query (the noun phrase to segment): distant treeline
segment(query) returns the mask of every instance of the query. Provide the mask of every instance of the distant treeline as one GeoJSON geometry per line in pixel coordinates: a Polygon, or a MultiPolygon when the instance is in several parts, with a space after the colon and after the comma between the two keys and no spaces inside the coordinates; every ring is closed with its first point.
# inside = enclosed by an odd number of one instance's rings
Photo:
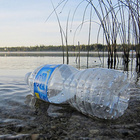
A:
{"type": "MultiPolygon", "coordinates": [[[[39,45],[41,46],[36,46],[24,47],[26,46],[18,47],[0,47],[0,51],[2,52],[6,52],[11,51],[11,52],[16,51],[25,51],[23,52],[30,51],[61,51],[66,50],[66,46],[62,47],[64,46],[57,46],[49,45],[51,46],[39,45]]],[[[88,51],[86,50],[93,51],[108,51],[107,45],[97,44],[94,44],[90,45],[81,45],[79,46],[69,45],[68,48],[69,51],[88,51]]],[[[124,48],[125,45],[125,48],[128,48],[128,46],[127,44],[122,44],[124,45],[117,45],[116,48],[117,52],[123,52],[124,48]]],[[[136,46],[132,45],[130,46],[132,47],[129,47],[130,50],[136,50],[136,46]]]]}

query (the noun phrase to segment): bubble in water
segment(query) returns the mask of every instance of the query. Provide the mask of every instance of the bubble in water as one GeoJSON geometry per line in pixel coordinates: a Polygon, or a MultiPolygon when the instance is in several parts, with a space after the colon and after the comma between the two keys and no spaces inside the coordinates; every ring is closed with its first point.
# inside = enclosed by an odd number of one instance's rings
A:
{"type": "Polygon", "coordinates": [[[103,104],[101,104],[100,106],[102,109],[103,105],[103,104]]]}
{"type": "Polygon", "coordinates": [[[106,112],[109,112],[109,109],[106,109],[106,112]]]}
{"type": "Polygon", "coordinates": [[[97,96],[100,96],[101,93],[99,92],[98,91],[97,96]]]}
{"type": "Polygon", "coordinates": [[[62,91],[61,95],[64,96],[64,93],[62,91]]]}
{"type": "Polygon", "coordinates": [[[111,117],[112,120],[113,116],[113,114],[111,117]]]}
{"type": "Polygon", "coordinates": [[[129,91],[128,92],[132,90],[129,88],[125,91],[129,91]]]}

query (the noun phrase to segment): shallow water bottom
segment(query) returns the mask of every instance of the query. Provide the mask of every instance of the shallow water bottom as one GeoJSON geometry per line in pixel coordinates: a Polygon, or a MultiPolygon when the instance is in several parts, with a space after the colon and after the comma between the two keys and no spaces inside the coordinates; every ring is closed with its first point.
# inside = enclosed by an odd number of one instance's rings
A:
{"type": "Polygon", "coordinates": [[[17,76],[19,77],[11,76],[12,77],[1,76],[0,83],[0,139],[31,139],[36,140],[41,139],[55,139],[59,140],[66,139],[84,139],[88,140],[93,139],[102,139],[106,140],[111,139],[118,139],[118,140],[122,139],[131,140],[140,138],[140,89],[136,88],[131,89],[131,97],[129,102],[129,106],[124,115],[119,118],[115,120],[106,120],[95,118],[91,118],[82,114],[68,105],[56,105],[45,102],[35,98],[31,95],[27,85],[25,85],[24,78],[23,76],[17,76]]]}

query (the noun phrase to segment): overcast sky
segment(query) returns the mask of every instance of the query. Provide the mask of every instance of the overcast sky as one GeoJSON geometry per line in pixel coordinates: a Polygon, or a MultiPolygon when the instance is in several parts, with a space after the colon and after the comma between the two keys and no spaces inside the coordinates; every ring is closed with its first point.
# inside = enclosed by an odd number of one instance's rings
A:
{"type": "MultiPolygon", "coordinates": [[[[0,47],[23,46],[47,45],[61,45],[61,38],[59,30],[59,28],[57,20],[55,13],[54,12],[46,22],[46,20],[49,16],[53,10],[53,7],[50,0],[0,0],[0,47]]],[[[80,27],[78,28],[78,27],[82,21],[84,10],[87,4],[86,2],[83,2],[78,8],[77,12],[76,12],[73,24],[71,24],[74,11],[76,7],[81,0],[69,0],[64,7],[64,3],[56,9],[63,29],[66,34],[66,25],[68,17],[69,12],[70,14],[69,20],[68,37],[68,44],[78,44],[78,40],[81,44],[87,44],[88,40],[88,32],[89,24],[85,23],[80,33],[80,27]],[[74,35],[77,28],[78,29],[75,36],[75,38],[74,39],[74,35]]],[[[97,33],[96,33],[99,26],[100,25],[94,24],[93,27],[94,33],[92,36],[92,43],[96,43],[97,39],[96,38],[97,33]]],[[[58,4],[59,3],[63,0],[52,0],[54,4],[56,8],[58,4]]],[[[87,9],[87,16],[85,16],[85,20],[89,20],[89,13],[87,9]]],[[[95,17],[94,21],[97,21],[96,17],[95,17]]]]}

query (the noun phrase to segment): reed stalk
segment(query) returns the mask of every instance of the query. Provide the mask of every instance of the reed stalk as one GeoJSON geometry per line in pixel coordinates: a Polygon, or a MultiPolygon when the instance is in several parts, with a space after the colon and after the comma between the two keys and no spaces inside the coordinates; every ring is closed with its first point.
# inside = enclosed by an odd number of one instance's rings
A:
{"type": "MultiPolygon", "coordinates": [[[[59,26],[61,38],[62,47],[63,55],[63,61],[62,59],[64,65],[65,62],[64,59],[64,49],[65,51],[64,47],[64,43],[63,39],[64,41],[63,36],[64,32],[61,25],[58,14],[57,15],[56,8],[54,6],[53,2],[51,1],[53,8],[53,13],[54,11],[57,18],[57,21],[59,26]]],[[[51,14],[52,14],[52,13],[51,12],[51,14]]],[[[47,18],[47,20],[48,20],[48,19],[47,18]]]]}
{"type": "Polygon", "coordinates": [[[91,5],[90,16],[90,20],[89,27],[89,31],[88,42],[87,55],[87,69],[89,66],[88,67],[89,63],[88,65],[89,61],[88,63],[89,60],[89,52],[90,50],[89,51],[90,47],[91,33],[91,24],[92,20],[91,22],[92,18],[92,7],[91,5]]]}
{"type": "MultiPolygon", "coordinates": [[[[85,20],[86,13],[89,7],[90,6],[91,6],[89,22],[88,38],[87,57],[87,69],[89,66],[89,49],[91,42],[91,32],[95,32],[91,30],[92,24],[93,12],[95,13],[98,18],[100,23],[98,24],[100,25],[98,34],[97,35],[97,41],[99,38],[99,33],[102,27],[103,35],[103,39],[105,39],[107,45],[108,51],[108,68],[116,68],[117,60],[117,48],[118,40],[120,40],[119,44],[121,44],[123,48],[123,57],[126,69],[128,69],[128,64],[130,60],[129,57],[130,57],[129,53],[130,51],[131,45],[135,45],[136,47],[136,66],[138,71],[140,72],[140,1],[138,0],[117,0],[113,1],[109,0],[98,0],[98,6],[95,6],[93,0],[81,0],[77,6],[75,10],[72,18],[72,22],[73,24],[75,14],[80,5],[84,2],[87,2],[86,6],[85,4],[85,9],[83,9],[84,13],[83,12],[82,20],[81,24],[77,27],[76,32],[79,27],[80,27],[80,32],[83,26],[83,25],[86,21],[85,20]]],[[[66,34],[64,35],[58,16],[56,12],[57,6],[54,10],[55,14],[56,14],[60,30],[61,36],[61,38],[65,37],[66,44],[67,58],[67,64],[69,63],[68,48],[68,29],[69,15],[68,15],[66,27],[66,34]]],[[[60,2],[64,4],[63,8],[69,0],[65,0],[60,2]]],[[[75,35],[74,33],[74,39],[75,37],[76,33],[75,35]]],[[[80,53],[80,48],[79,50],[79,55],[80,53]]],[[[63,39],[61,39],[62,41],[63,43],[63,39]]],[[[78,46],[80,46],[79,44],[78,42],[78,46]]],[[[72,23],[71,25],[72,28],[72,23]]]]}
{"type": "Polygon", "coordinates": [[[78,42],[78,46],[79,54],[78,53],[79,57],[78,64],[79,66],[79,70],[80,68],[80,42],[78,42]]]}
{"type": "Polygon", "coordinates": [[[66,39],[65,37],[66,43],[66,48],[67,60],[67,64],[69,64],[69,53],[68,50],[69,52],[68,45],[68,32],[69,26],[68,28],[69,22],[69,20],[70,12],[69,12],[67,20],[66,29],[66,39]]]}

